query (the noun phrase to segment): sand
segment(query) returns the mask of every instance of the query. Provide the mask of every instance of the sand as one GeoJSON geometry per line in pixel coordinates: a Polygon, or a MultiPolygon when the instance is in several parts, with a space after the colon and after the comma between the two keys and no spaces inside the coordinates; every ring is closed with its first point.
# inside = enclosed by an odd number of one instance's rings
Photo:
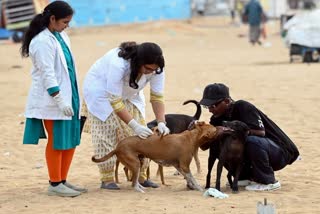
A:
{"type": "MultiPolygon", "coordinates": [[[[249,192],[241,188],[239,194],[232,194],[231,190],[224,185],[226,181],[226,170],[222,171],[222,191],[230,196],[226,199],[208,198],[203,197],[201,192],[187,190],[185,180],[180,176],[173,176],[175,169],[171,167],[164,169],[167,186],[162,186],[157,189],[150,189],[144,194],[134,192],[120,169],[121,191],[108,191],[99,189],[100,182],[97,166],[90,161],[93,154],[90,135],[85,133],[81,144],[77,149],[68,179],[72,183],[87,187],[90,192],[75,198],[50,197],[46,195],[48,180],[47,170],[44,155],[46,141],[42,140],[38,146],[30,145],[22,145],[24,122],[23,114],[27,95],[31,80],[29,73],[31,66],[30,59],[22,59],[19,54],[20,44],[1,43],[0,48],[0,97],[1,101],[0,170],[0,213],[160,213],[164,214],[179,213],[256,213],[257,202],[265,198],[276,207],[277,213],[318,213],[320,208],[320,168],[319,145],[320,131],[318,111],[320,107],[319,64],[304,64],[299,61],[289,64],[288,50],[284,45],[279,34],[279,22],[273,20],[267,24],[268,41],[271,46],[251,46],[246,39],[247,26],[243,25],[238,27],[230,24],[228,18],[210,17],[200,17],[185,21],[166,21],[117,26],[74,29],[68,30],[71,40],[81,86],[85,74],[93,62],[108,50],[118,45],[123,41],[134,40],[139,42],[150,41],[158,43],[163,49],[166,61],[166,86],[165,93],[167,113],[181,113],[191,115],[195,114],[195,107],[191,104],[182,107],[183,102],[188,99],[200,100],[205,86],[210,83],[223,82],[230,87],[231,96],[235,99],[245,99],[256,105],[278,124],[292,139],[300,150],[302,158],[280,171],[276,172],[276,178],[282,183],[282,189],[271,192],[249,192]]],[[[202,170],[202,174],[197,174],[194,162],[191,163],[193,173],[200,184],[205,185],[208,151],[199,151],[202,170]]],[[[157,165],[151,162],[151,179],[160,184],[160,178],[156,176],[157,165]]],[[[154,119],[150,104],[147,103],[147,121],[154,119]]],[[[210,113],[204,109],[200,120],[209,122],[210,113]]],[[[216,166],[211,176],[214,184],[216,166]]],[[[148,101],[149,88],[144,91],[148,101]]]]}

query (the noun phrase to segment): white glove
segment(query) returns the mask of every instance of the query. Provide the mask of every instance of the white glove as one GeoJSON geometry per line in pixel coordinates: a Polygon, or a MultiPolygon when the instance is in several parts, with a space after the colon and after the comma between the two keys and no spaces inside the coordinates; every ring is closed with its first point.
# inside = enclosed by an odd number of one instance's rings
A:
{"type": "Polygon", "coordinates": [[[170,133],[170,129],[168,128],[164,122],[159,122],[158,125],[158,129],[160,133],[161,134],[166,135],[170,133]]]}
{"type": "Polygon", "coordinates": [[[61,111],[62,111],[65,116],[69,116],[69,117],[74,115],[74,113],[72,107],[65,102],[61,96],[59,92],[57,95],[53,97],[54,100],[58,106],[61,111]]]}
{"type": "Polygon", "coordinates": [[[128,124],[128,126],[132,128],[136,135],[138,135],[140,138],[145,139],[149,136],[153,134],[152,130],[145,126],[139,124],[136,120],[132,119],[128,124]]]}

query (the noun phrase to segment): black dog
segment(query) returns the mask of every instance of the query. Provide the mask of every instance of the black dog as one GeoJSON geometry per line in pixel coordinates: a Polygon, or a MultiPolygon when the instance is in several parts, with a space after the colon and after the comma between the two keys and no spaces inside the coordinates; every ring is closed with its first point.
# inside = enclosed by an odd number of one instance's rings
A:
{"type": "MultiPolygon", "coordinates": [[[[201,112],[201,107],[199,103],[197,101],[193,100],[188,100],[184,102],[183,105],[185,105],[189,103],[193,103],[198,107],[194,116],[192,116],[181,114],[166,114],[165,116],[166,124],[169,129],[171,134],[175,134],[180,133],[186,130],[188,130],[188,128],[191,122],[192,122],[195,120],[199,120],[202,110],[201,112]]],[[[147,124],[148,128],[152,129],[157,126],[157,122],[155,119],[147,124]]]]}
{"type": "Polygon", "coordinates": [[[233,130],[224,133],[217,141],[210,144],[209,156],[208,161],[208,171],[205,189],[210,187],[211,173],[215,160],[219,159],[217,168],[216,181],[216,189],[220,191],[220,182],[223,165],[228,171],[227,177],[231,188],[234,193],[238,192],[238,181],[239,175],[243,166],[244,160],[243,161],[244,153],[244,149],[246,137],[248,136],[249,131],[249,127],[244,123],[240,121],[224,121],[222,125],[233,130]],[[232,180],[232,175],[234,179],[232,180]]]}

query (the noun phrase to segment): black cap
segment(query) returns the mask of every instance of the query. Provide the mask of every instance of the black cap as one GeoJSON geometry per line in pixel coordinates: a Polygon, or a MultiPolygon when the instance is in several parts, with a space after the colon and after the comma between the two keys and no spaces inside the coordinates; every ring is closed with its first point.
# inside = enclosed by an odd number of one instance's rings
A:
{"type": "Polygon", "coordinates": [[[219,101],[225,98],[229,98],[229,88],[223,84],[221,83],[215,83],[207,86],[206,87],[204,90],[202,100],[201,98],[200,104],[206,106],[210,106],[215,104],[219,101]]]}

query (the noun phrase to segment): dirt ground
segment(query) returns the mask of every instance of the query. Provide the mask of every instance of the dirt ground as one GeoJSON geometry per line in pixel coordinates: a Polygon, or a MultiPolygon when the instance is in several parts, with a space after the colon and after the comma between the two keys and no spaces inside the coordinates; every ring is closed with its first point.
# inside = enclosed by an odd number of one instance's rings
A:
{"type": "MultiPolygon", "coordinates": [[[[0,213],[160,213],[164,214],[183,213],[230,213],[239,214],[256,213],[257,202],[265,198],[276,207],[277,213],[318,213],[320,208],[320,166],[320,148],[318,144],[320,136],[319,116],[317,112],[320,108],[319,64],[304,64],[299,61],[289,64],[288,50],[284,45],[279,34],[279,21],[270,21],[267,26],[268,39],[265,45],[252,47],[247,40],[247,26],[235,26],[230,24],[228,18],[210,17],[202,17],[184,21],[166,21],[117,26],[74,29],[68,29],[79,74],[80,86],[90,65],[108,50],[124,41],[133,40],[138,42],[151,41],[158,43],[163,49],[166,61],[166,83],[165,96],[167,113],[179,113],[194,115],[195,107],[191,104],[182,107],[183,102],[188,99],[200,100],[205,86],[210,83],[221,82],[229,85],[231,95],[235,100],[244,99],[256,105],[278,124],[292,139],[300,150],[301,158],[281,171],[276,172],[276,178],[282,183],[282,189],[271,192],[249,192],[241,188],[239,194],[233,194],[224,184],[221,190],[229,195],[228,199],[204,198],[201,192],[187,190],[185,181],[182,177],[173,175],[175,170],[171,167],[164,169],[167,185],[156,189],[150,189],[144,194],[133,191],[130,183],[126,181],[122,169],[120,176],[121,182],[121,191],[108,191],[99,189],[100,185],[98,167],[90,161],[93,154],[90,135],[85,133],[81,144],[77,149],[69,176],[70,182],[87,187],[90,192],[75,198],[50,197],[45,194],[48,184],[47,170],[44,155],[46,141],[42,141],[38,146],[22,145],[24,122],[23,114],[27,95],[31,80],[29,72],[31,67],[30,59],[22,59],[19,54],[20,44],[0,44],[0,98],[1,102],[0,169],[0,213]]],[[[197,175],[195,165],[191,163],[194,175],[201,185],[205,185],[208,151],[199,151],[202,173],[197,175]]],[[[160,184],[160,178],[156,176],[157,165],[151,162],[151,179],[160,184]]],[[[204,108],[200,120],[208,122],[211,114],[204,108]]],[[[154,119],[150,104],[147,103],[147,121],[154,119]]],[[[222,185],[226,182],[226,174],[225,169],[222,177],[222,185]]],[[[145,88],[145,92],[148,101],[149,88],[145,88]]],[[[214,182],[216,167],[211,175],[214,182]]]]}

